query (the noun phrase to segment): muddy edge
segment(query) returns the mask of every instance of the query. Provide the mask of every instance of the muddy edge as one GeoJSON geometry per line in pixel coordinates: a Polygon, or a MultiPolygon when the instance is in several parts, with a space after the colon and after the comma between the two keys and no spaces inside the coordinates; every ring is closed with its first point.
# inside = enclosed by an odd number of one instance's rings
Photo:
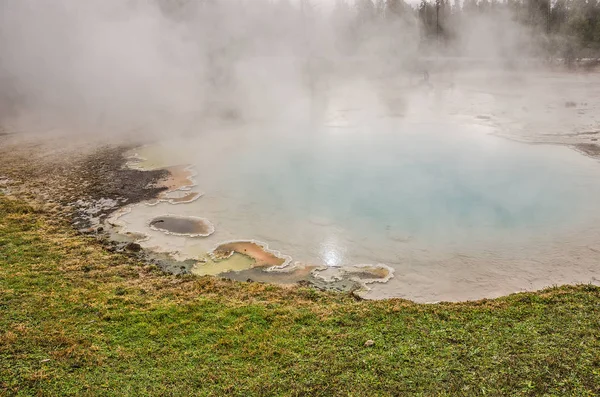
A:
{"type": "Polygon", "coordinates": [[[133,143],[108,145],[80,142],[69,142],[67,137],[48,139],[44,137],[24,136],[19,138],[19,134],[0,135],[0,177],[8,178],[8,186],[13,196],[33,202],[60,216],[67,216],[77,229],[83,230],[93,226],[85,213],[85,207],[101,201],[115,203],[111,206],[107,205],[95,207],[94,217],[101,222],[112,212],[121,207],[154,198],[166,188],[158,186],[157,181],[168,178],[169,172],[165,170],[143,171],[127,168],[124,153],[138,145],[133,143]]]}

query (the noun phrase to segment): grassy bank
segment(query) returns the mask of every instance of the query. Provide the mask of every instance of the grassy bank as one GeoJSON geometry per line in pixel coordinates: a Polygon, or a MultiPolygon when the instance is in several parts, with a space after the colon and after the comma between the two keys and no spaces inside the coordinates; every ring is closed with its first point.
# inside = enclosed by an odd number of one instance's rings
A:
{"type": "Polygon", "coordinates": [[[551,288],[542,292],[512,295],[506,298],[461,304],[419,305],[399,300],[375,302],[357,301],[348,296],[328,294],[302,288],[289,290],[255,283],[236,283],[207,278],[167,276],[124,255],[107,252],[98,242],[76,234],[60,220],[0,195],[0,394],[15,395],[309,395],[578,395],[600,395],[600,288],[589,286],[551,288]],[[364,346],[367,340],[374,340],[374,346],[364,346]]]}

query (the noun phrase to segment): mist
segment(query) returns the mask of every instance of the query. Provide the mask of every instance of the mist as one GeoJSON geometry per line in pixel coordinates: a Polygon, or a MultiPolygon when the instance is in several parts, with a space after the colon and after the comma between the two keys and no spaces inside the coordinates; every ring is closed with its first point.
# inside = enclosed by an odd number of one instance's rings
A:
{"type": "Polygon", "coordinates": [[[410,101],[410,86],[419,82],[424,73],[451,72],[470,68],[482,59],[495,70],[510,67],[513,71],[518,63],[536,54],[534,36],[514,20],[509,12],[503,11],[464,18],[452,28],[452,43],[429,39],[412,6],[401,3],[403,12],[393,13],[392,7],[382,18],[374,15],[381,2],[360,1],[355,4],[339,1],[327,8],[318,3],[262,0],[244,1],[91,0],[84,2],[72,0],[24,1],[0,3],[0,115],[3,123],[22,130],[59,128],[82,134],[118,134],[127,131],[159,136],[197,131],[204,123],[216,120],[240,121],[267,120],[294,122],[311,117],[311,110],[329,88],[361,79],[401,82],[395,89],[405,90],[404,101],[410,101]]]}

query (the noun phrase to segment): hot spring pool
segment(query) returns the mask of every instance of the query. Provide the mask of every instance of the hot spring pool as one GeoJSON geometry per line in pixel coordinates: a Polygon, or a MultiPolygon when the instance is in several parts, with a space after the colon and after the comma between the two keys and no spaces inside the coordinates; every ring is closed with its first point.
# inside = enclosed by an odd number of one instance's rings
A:
{"type": "MultiPolygon", "coordinates": [[[[391,281],[371,284],[367,297],[405,297],[419,301],[474,299],[566,282],[595,282],[600,256],[597,203],[600,196],[600,164],[563,146],[521,144],[493,136],[481,126],[453,123],[408,122],[388,116],[349,124],[338,119],[312,128],[289,130],[280,126],[220,127],[187,139],[179,139],[140,148],[137,155],[145,159],[138,166],[150,168],[189,164],[195,172],[193,190],[204,193],[200,198],[187,204],[162,203],[137,206],[119,219],[128,231],[146,233],[150,238],[142,243],[157,250],[177,252],[179,258],[198,258],[222,243],[233,241],[255,241],[267,244],[269,249],[294,263],[321,265],[334,269],[360,264],[384,264],[395,270],[391,281]],[[148,227],[149,220],[166,215],[202,217],[214,224],[215,232],[204,238],[188,238],[163,234],[148,227]]],[[[205,273],[247,269],[247,263],[239,259],[224,270],[211,264],[205,273]]],[[[200,264],[195,272],[204,273],[200,264]]],[[[187,195],[189,191],[171,193],[187,195]]]]}

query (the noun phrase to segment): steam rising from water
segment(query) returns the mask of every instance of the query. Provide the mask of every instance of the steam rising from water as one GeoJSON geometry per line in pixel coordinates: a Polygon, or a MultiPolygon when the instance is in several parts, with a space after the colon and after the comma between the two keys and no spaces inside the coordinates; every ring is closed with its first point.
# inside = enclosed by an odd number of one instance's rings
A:
{"type": "MultiPolygon", "coordinates": [[[[91,134],[148,134],[152,135],[195,134],[210,119],[248,120],[277,119],[290,124],[309,117],[311,109],[320,107],[314,94],[336,75],[338,85],[358,74],[365,77],[420,79],[424,69],[435,68],[428,60],[437,52],[421,43],[419,26],[412,13],[372,23],[362,23],[353,8],[303,7],[285,0],[220,1],[118,0],[21,0],[0,2],[0,120],[22,128],[56,128],[91,134]]],[[[531,43],[524,31],[512,22],[509,15],[495,14],[491,17],[475,16],[461,23],[462,29],[451,53],[464,56],[514,60],[531,51],[531,43]]],[[[447,60],[437,64],[445,69],[450,67],[447,60]]]]}

